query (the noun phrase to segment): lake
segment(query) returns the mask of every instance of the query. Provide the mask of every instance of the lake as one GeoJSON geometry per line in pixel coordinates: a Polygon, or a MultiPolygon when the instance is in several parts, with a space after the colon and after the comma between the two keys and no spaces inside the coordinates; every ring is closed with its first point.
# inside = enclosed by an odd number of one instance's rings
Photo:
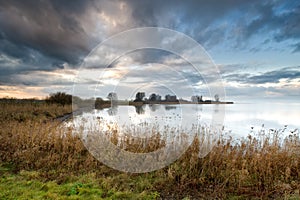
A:
{"type": "Polygon", "coordinates": [[[234,143],[241,141],[250,134],[256,136],[263,143],[266,136],[271,140],[275,138],[272,134],[274,129],[280,130],[279,140],[285,136],[299,133],[299,118],[300,120],[299,104],[269,103],[237,103],[235,104],[179,104],[169,105],[159,104],[136,106],[121,105],[99,110],[97,109],[74,116],[72,126],[73,134],[77,134],[82,140],[85,146],[92,155],[97,159],[108,166],[122,171],[139,172],[146,172],[156,170],[168,165],[178,159],[189,148],[193,141],[198,141],[198,157],[205,157],[213,148],[221,138],[234,143]],[[150,150],[145,153],[137,153],[128,149],[150,150]],[[262,133],[271,133],[270,137],[262,133]]]}
{"type": "Polygon", "coordinates": [[[114,124],[120,127],[124,125],[132,126],[133,125],[143,127],[145,124],[150,125],[157,125],[160,127],[170,127],[188,129],[193,125],[209,126],[213,125],[218,127],[221,131],[235,137],[244,137],[248,135],[257,133],[261,130],[280,129],[287,135],[294,132],[296,129],[300,128],[300,103],[236,103],[227,105],[207,104],[203,105],[199,104],[179,104],[175,105],[149,104],[137,107],[133,106],[115,106],[83,114],[84,118],[93,116],[109,124],[114,124]]]}

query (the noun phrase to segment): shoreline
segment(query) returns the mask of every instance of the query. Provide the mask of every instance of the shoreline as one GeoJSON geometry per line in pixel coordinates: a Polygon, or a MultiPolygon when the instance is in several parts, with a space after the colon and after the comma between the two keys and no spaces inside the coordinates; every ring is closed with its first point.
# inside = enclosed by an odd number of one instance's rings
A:
{"type": "Polygon", "coordinates": [[[108,108],[114,106],[142,106],[147,104],[151,105],[155,104],[160,105],[168,105],[187,104],[201,105],[205,104],[217,104],[215,105],[222,104],[234,104],[234,102],[222,102],[210,101],[198,102],[180,101],[171,102],[167,101],[140,101],[136,102],[132,101],[120,101],[112,102],[107,101],[103,102],[94,104],[96,109],[101,109],[108,108]]]}
{"type": "MultiPolygon", "coordinates": [[[[172,102],[164,101],[159,101],[161,102],[153,101],[137,102],[130,101],[127,105],[134,105],[138,106],[146,104],[157,104],[168,105],[185,104],[194,104],[196,105],[201,104],[199,105],[206,104],[234,104],[234,102],[220,102],[210,101],[204,102],[206,101],[202,102],[197,102],[181,101],[172,102]]],[[[124,103],[120,104],[116,103],[116,105],[125,105],[124,103]]]]}

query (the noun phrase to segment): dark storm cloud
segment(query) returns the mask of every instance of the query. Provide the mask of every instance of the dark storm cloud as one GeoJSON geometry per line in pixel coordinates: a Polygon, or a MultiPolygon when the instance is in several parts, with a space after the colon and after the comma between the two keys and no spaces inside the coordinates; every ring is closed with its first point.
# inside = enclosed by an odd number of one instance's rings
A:
{"type": "Polygon", "coordinates": [[[0,61],[0,68],[9,68],[6,70],[17,70],[17,69],[12,67],[9,62],[17,62],[22,65],[24,66],[18,69],[20,70],[21,71],[30,71],[34,69],[45,70],[50,70],[56,68],[61,68],[61,60],[44,56],[40,51],[21,45],[17,45],[6,40],[2,40],[0,39],[1,44],[0,48],[0,52],[2,52],[2,56],[6,56],[6,60],[2,59],[0,61]]]}
{"type": "Polygon", "coordinates": [[[292,79],[300,78],[300,68],[298,67],[286,67],[288,68],[284,68],[277,70],[266,72],[258,75],[246,74],[231,74],[223,77],[228,81],[233,81],[241,83],[252,84],[256,84],[275,83],[279,83],[280,79],[286,79],[289,81],[294,80],[292,79]]]}
{"type": "MultiPolygon", "coordinates": [[[[83,24],[79,21],[84,15],[92,9],[96,9],[100,14],[104,8],[110,8],[110,10],[105,10],[106,13],[118,13],[118,6],[108,6],[109,3],[104,1],[85,1],[81,0],[71,1],[62,0],[42,1],[31,0],[23,1],[18,0],[6,1],[2,0],[0,3],[0,15],[1,43],[7,41],[21,48],[33,49],[39,52],[46,57],[63,62],[75,64],[91,50],[91,46],[92,39],[83,27],[83,24]]],[[[264,28],[275,29],[279,27],[281,31],[276,35],[276,40],[281,41],[290,38],[298,38],[300,30],[299,26],[295,26],[299,20],[299,7],[292,10],[279,16],[276,15],[274,9],[277,5],[271,1],[267,1],[263,4],[258,1],[239,1],[235,0],[221,1],[216,0],[210,1],[201,1],[195,0],[181,1],[177,0],[172,2],[155,0],[153,1],[129,0],[131,1],[124,1],[130,8],[127,15],[132,16],[126,25],[130,28],[144,26],[161,26],[185,32],[207,46],[214,46],[226,39],[226,27],[222,26],[210,26],[219,20],[226,17],[229,14],[233,12],[243,12],[247,10],[253,11],[252,15],[257,14],[258,18],[253,20],[249,24],[245,23],[244,32],[244,37],[249,37],[264,28]]],[[[2,52],[10,55],[12,51],[8,47],[2,52]]],[[[16,55],[19,57],[28,57],[27,52],[22,51],[26,55],[16,55]]],[[[109,4],[118,4],[123,1],[113,1],[109,4]]]]}
{"type": "Polygon", "coordinates": [[[249,83],[255,83],[259,84],[270,83],[278,83],[280,79],[285,79],[292,80],[296,78],[300,78],[300,71],[299,69],[289,68],[285,68],[280,70],[267,72],[260,75],[254,76],[249,77],[247,81],[249,83]]]}
{"type": "MultiPolygon", "coordinates": [[[[171,2],[155,0],[151,1],[132,0],[127,2],[132,9],[132,15],[135,25],[140,26],[161,26],[177,30],[185,33],[192,37],[202,44],[206,48],[210,48],[229,40],[235,44],[235,48],[243,48],[242,44],[247,43],[252,36],[258,34],[267,34],[267,41],[281,42],[289,39],[300,40],[300,26],[298,25],[300,20],[300,2],[291,0],[285,1],[250,1],[244,0],[240,1],[234,0],[221,1],[217,0],[207,1],[203,0],[190,0],[184,1],[176,0],[171,2]]],[[[297,46],[293,51],[298,51],[297,46]]],[[[255,48],[258,52],[260,47],[255,48]]]]}
{"type": "Polygon", "coordinates": [[[226,30],[223,26],[211,27],[211,25],[218,21],[231,12],[238,10],[244,9],[259,1],[251,1],[251,2],[244,0],[240,1],[234,0],[221,1],[215,0],[210,1],[200,0],[189,0],[185,1],[177,0],[171,2],[169,1],[161,1],[157,0],[151,1],[147,1],[133,0],[127,2],[132,9],[132,15],[135,21],[138,26],[160,26],[177,30],[187,34],[206,46],[213,46],[225,39],[226,30]]]}
{"type": "Polygon", "coordinates": [[[145,49],[138,49],[130,52],[118,58],[112,63],[107,67],[111,68],[117,66],[124,65],[124,67],[125,67],[129,65],[141,65],[149,63],[163,63],[165,58],[169,56],[172,56],[173,59],[179,58],[179,56],[177,56],[167,51],[159,49],[155,49],[149,48],[148,49],[144,48],[145,49]]]}
{"type": "Polygon", "coordinates": [[[275,15],[273,8],[274,5],[269,2],[270,3],[265,2],[265,4],[259,5],[255,5],[253,10],[255,18],[249,24],[245,26],[245,30],[244,37],[247,38],[251,36],[265,28],[266,29],[271,29],[275,27],[279,27],[283,22],[283,18],[280,18],[275,15]]]}
{"type": "MultiPolygon", "coordinates": [[[[65,62],[70,66],[76,66],[81,60],[91,49],[90,42],[92,40],[82,27],[81,18],[93,1],[83,1],[79,0],[73,1],[61,1],[56,0],[48,1],[43,0],[39,1],[34,0],[22,1],[18,0],[4,1],[0,0],[0,83],[4,85],[40,85],[42,80],[34,78],[24,80],[24,76],[30,77],[30,73],[37,71],[51,71],[64,68],[65,62]]],[[[49,81],[49,85],[56,84],[51,81],[51,75],[43,77],[45,81],[49,81]]]]}
{"type": "MultiPolygon", "coordinates": [[[[300,28],[298,24],[300,20],[300,7],[298,1],[274,1],[270,0],[262,2],[258,0],[251,1],[245,0],[228,0],[224,1],[214,0],[189,0],[185,1],[177,0],[172,1],[118,0],[111,1],[77,0],[25,0],[0,0],[0,57],[0,83],[13,85],[24,83],[14,75],[30,73],[37,71],[50,71],[60,69],[66,63],[73,67],[77,66],[95,45],[112,34],[132,28],[144,26],[160,26],[184,32],[208,48],[214,47],[227,41],[239,43],[239,37],[246,41],[254,35],[264,32],[273,32],[268,41],[281,42],[287,40],[295,40],[291,47],[296,52],[300,50],[300,28]],[[92,20],[94,12],[104,16],[92,20]],[[92,33],[91,29],[100,25],[100,30],[92,33]],[[121,2],[128,7],[122,10],[121,2]],[[236,30],[241,30],[237,35],[233,34],[236,30]]],[[[148,52],[134,57],[139,63],[145,63],[154,60],[161,61],[165,54],[148,52]]],[[[265,74],[264,77],[247,76],[250,82],[255,82],[254,78],[260,82],[276,80],[276,76],[272,74],[265,74]]],[[[286,72],[285,76],[294,75],[286,72]]]]}
{"type": "Polygon", "coordinates": [[[296,48],[293,50],[294,52],[299,51],[298,45],[300,38],[300,28],[299,24],[300,18],[300,1],[265,1],[261,4],[254,5],[252,11],[255,18],[250,21],[250,23],[245,23],[245,19],[241,18],[243,19],[240,24],[243,34],[241,36],[242,39],[246,40],[250,37],[256,34],[263,33],[267,33],[269,37],[268,41],[270,39],[277,42],[281,42],[290,39],[294,40],[296,48]],[[246,24],[245,26],[241,25],[242,24],[246,24]]]}
{"type": "MultiPolygon", "coordinates": [[[[178,23],[182,23],[186,24],[188,29],[189,24],[197,23],[207,25],[231,11],[239,8],[240,9],[259,1],[251,1],[251,2],[244,0],[240,1],[236,0],[229,0],[225,1],[213,0],[209,1],[203,0],[186,0],[188,1],[175,0],[171,2],[169,1],[162,1],[158,0],[148,1],[134,0],[130,0],[125,2],[127,2],[133,10],[132,14],[136,19],[139,25],[153,26],[158,25],[164,25],[160,23],[167,20],[171,17],[179,18],[178,23]]],[[[177,28],[176,27],[175,23],[172,24],[177,28]]],[[[163,24],[167,26],[169,24],[163,24]]],[[[174,22],[176,22],[174,18],[174,22]]]]}
{"type": "Polygon", "coordinates": [[[33,72],[36,71],[50,71],[63,68],[61,61],[55,58],[50,58],[45,56],[38,51],[24,46],[18,46],[8,41],[1,41],[0,39],[1,44],[0,49],[1,54],[0,55],[0,83],[4,84],[9,85],[23,84],[23,82],[16,77],[15,75],[33,72]]]}
{"type": "Polygon", "coordinates": [[[294,52],[293,50],[294,54],[296,52],[300,52],[300,42],[296,44],[292,47],[294,47],[294,52]]]}
{"type": "Polygon", "coordinates": [[[300,17],[300,4],[298,1],[298,5],[291,10],[291,12],[284,14],[280,15],[277,20],[281,20],[285,23],[280,24],[282,25],[280,29],[280,31],[278,35],[276,35],[276,40],[278,41],[282,41],[286,39],[292,39],[290,38],[300,39],[300,29],[299,25],[300,17]]]}
{"type": "MultiPolygon", "coordinates": [[[[80,25],[77,19],[80,15],[79,9],[75,12],[67,6],[60,6],[68,1],[41,1],[29,0],[27,1],[1,1],[0,4],[1,7],[0,14],[1,44],[6,42],[21,48],[30,50],[32,49],[38,51],[44,56],[50,59],[58,60],[62,62],[77,63],[81,55],[88,52],[87,44],[88,37],[80,25]]],[[[6,48],[2,50],[2,52],[26,60],[28,52],[22,50],[23,54],[16,55],[12,55],[12,49],[6,48]]],[[[85,7],[80,5],[82,11],[85,7]]],[[[79,1],[74,2],[78,3],[79,1]]]]}

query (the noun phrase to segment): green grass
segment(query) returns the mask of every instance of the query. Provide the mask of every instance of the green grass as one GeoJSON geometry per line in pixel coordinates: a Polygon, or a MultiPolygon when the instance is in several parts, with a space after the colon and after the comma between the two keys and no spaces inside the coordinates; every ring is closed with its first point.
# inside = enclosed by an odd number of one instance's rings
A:
{"type": "Polygon", "coordinates": [[[88,173],[83,175],[70,177],[69,181],[59,184],[55,181],[46,181],[41,178],[41,174],[37,171],[25,171],[23,170],[16,174],[12,172],[14,170],[6,166],[1,166],[0,171],[1,175],[0,182],[0,199],[67,199],[150,199],[156,199],[160,196],[157,192],[147,191],[142,189],[147,188],[145,184],[149,186],[149,183],[145,183],[144,179],[135,179],[130,181],[123,175],[113,177],[97,178],[95,173],[88,173]],[[135,190],[135,186],[137,186],[135,190]]]}
{"type": "MultiPolygon", "coordinates": [[[[23,170],[17,173],[14,173],[14,169],[12,165],[0,165],[0,199],[16,199],[20,200],[35,199],[84,199],[133,199],[143,199],[147,200],[156,199],[161,199],[160,193],[153,190],[153,186],[157,181],[154,173],[150,173],[142,175],[131,175],[123,173],[116,175],[104,177],[97,177],[96,173],[87,173],[82,175],[70,176],[68,181],[58,184],[55,179],[46,181],[38,171],[27,171],[23,170]]],[[[265,197],[253,196],[245,194],[228,194],[222,197],[202,194],[204,195],[197,196],[197,199],[212,199],[217,198],[234,200],[253,199],[265,199],[265,197]]],[[[295,200],[300,199],[299,190],[296,190],[292,193],[285,193],[281,195],[274,195],[268,199],[278,199],[295,200]]],[[[195,197],[196,196],[186,194],[185,197],[178,198],[175,194],[164,195],[164,197],[171,199],[182,199],[186,200],[195,199],[195,197]]]]}

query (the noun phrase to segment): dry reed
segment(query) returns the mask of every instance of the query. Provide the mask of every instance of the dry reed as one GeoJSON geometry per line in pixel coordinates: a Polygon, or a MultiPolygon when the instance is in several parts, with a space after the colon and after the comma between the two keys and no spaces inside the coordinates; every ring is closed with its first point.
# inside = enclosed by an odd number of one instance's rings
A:
{"type": "MultiPolygon", "coordinates": [[[[201,140],[197,136],[192,144],[184,154],[174,163],[160,170],[146,174],[125,174],[129,177],[138,176],[145,178],[154,177],[153,188],[166,197],[170,197],[171,193],[181,196],[189,195],[194,197],[203,193],[208,195],[212,198],[226,198],[231,195],[242,196],[246,198],[252,197],[263,198],[280,198],[284,195],[300,193],[300,142],[299,131],[295,130],[289,137],[282,138],[279,131],[273,130],[266,133],[261,133],[262,138],[250,136],[238,142],[228,139],[220,138],[217,143],[207,156],[200,158],[199,153],[202,146],[201,140]]],[[[0,117],[1,121],[0,138],[0,158],[2,163],[11,163],[19,170],[39,170],[44,178],[66,181],[69,175],[87,172],[95,172],[100,176],[118,174],[122,173],[108,168],[95,159],[86,149],[78,136],[73,136],[71,128],[61,128],[59,122],[48,120],[69,111],[70,108],[45,104],[39,105],[23,105],[2,103],[0,117]],[[50,118],[47,113],[52,113],[50,118]]],[[[165,139],[157,135],[146,139],[131,138],[127,134],[126,139],[119,140],[117,132],[110,140],[115,144],[119,144],[121,148],[133,152],[151,152],[165,146],[165,139]]]]}

